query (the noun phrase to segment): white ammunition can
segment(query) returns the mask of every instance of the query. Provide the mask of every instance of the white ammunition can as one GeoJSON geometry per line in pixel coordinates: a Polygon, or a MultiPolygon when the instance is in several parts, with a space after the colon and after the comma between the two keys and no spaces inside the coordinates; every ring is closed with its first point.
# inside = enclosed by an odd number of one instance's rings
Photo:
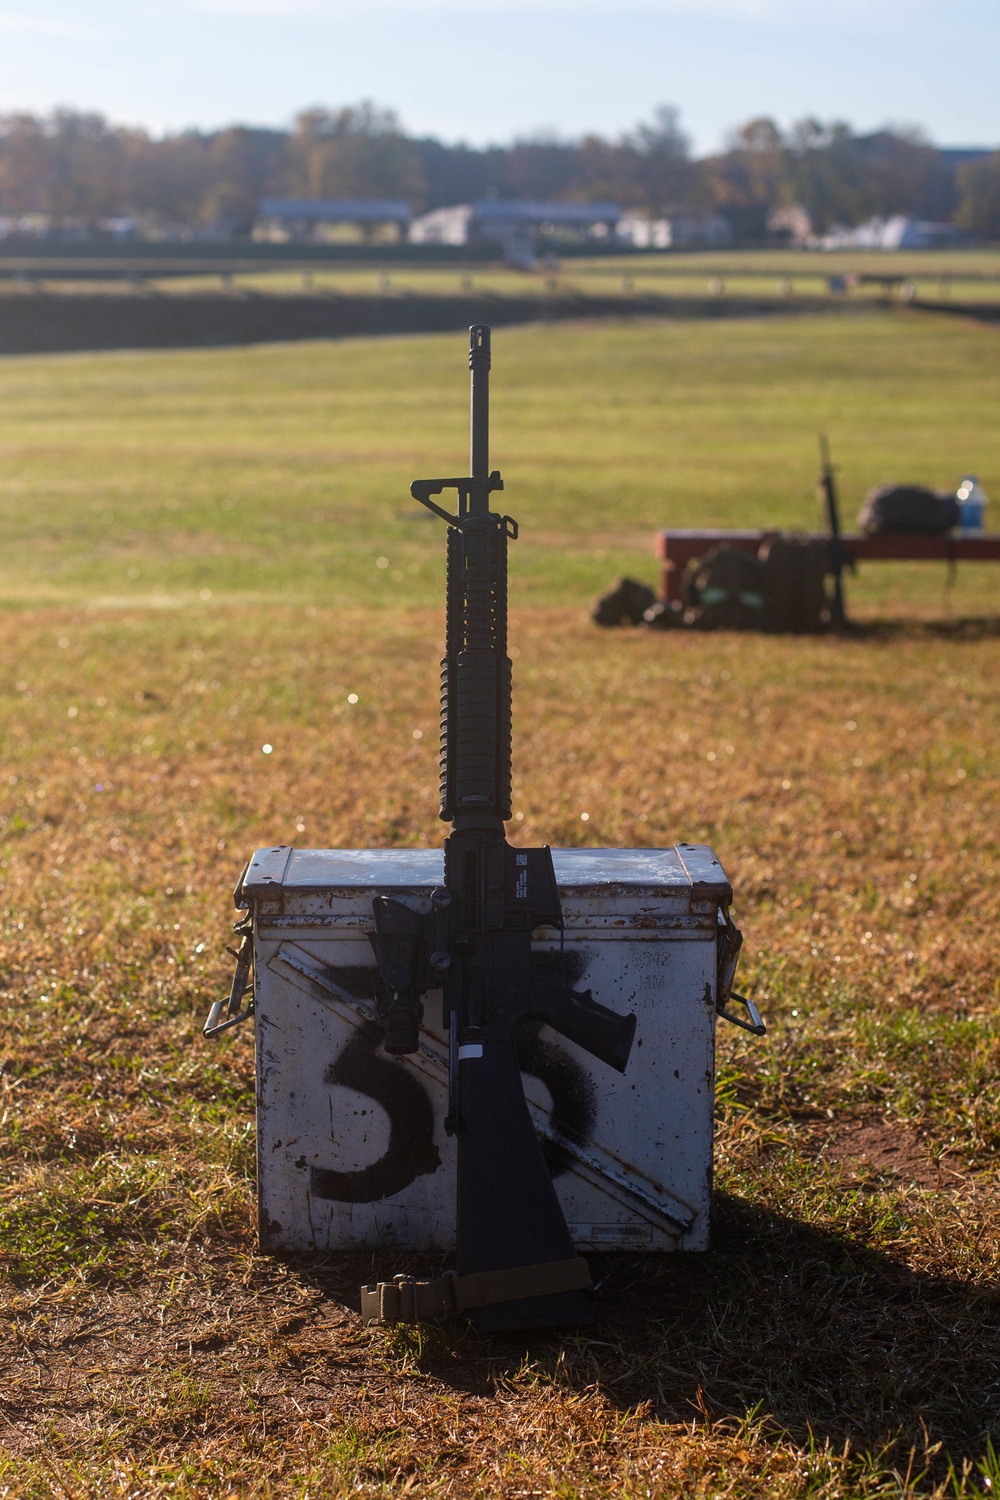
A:
{"type": "MultiPolygon", "coordinates": [[[[390,1244],[410,1250],[448,1250],[455,1239],[455,1141],[446,1134],[448,1052],[439,992],[426,995],[420,1051],[403,1059],[385,1055],[374,1010],[373,897],[386,894],[425,912],[444,875],[441,850],[298,850],[283,847],[258,850],[242,879],[241,900],[252,909],[257,1063],[257,1143],[261,1246],[268,1251],[338,1250],[390,1244]]],[[[681,845],[664,849],[552,850],[565,930],[537,929],[531,959],[618,1012],[635,1012],[639,1021],[626,1073],[619,1074],[543,1025],[524,1032],[518,1048],[526,1095],[574,1242],[579,1249],[704,1250],[708,1242],[712,1171],[714,1056],[720,917],[731,901],[730,883],[710,848],[681,845]]]]}

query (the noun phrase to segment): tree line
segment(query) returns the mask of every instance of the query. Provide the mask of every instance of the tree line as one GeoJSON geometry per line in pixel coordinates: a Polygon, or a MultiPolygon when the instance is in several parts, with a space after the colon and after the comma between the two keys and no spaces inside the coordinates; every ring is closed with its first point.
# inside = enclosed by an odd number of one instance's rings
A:
{"type": "Polygon", "coordinates": [[[681,208],[724,213],[742,242],[763,241],[777,211],[799,205],[806,210],[816,231],[898,213],[954,222],[982,237],[1000,236],[1000,155],[955,168],[917,131],[886,129],[862,136],[845,123],[805,119],[784,132],[769,118],[752,119],[735,132],[724,151],[695,160],[675,109],[665,106],[617,140],[591,134],[574,141],[536,137],[482,148],[408,136],[392,112],[363,103],[334,109],[314,108],[301,112],[288,130],[235,125],[210,132],[191,130],[155,138],[142,129],[114,124],[98,114],[61,109],[42,115],[21,112],[0,115],[0,216],[17,220],[37,216],[55,226],[95,227],[114,219],[134,218],[148,231],[220,229],[238,236],[249,233],[261,197],[368,197],[405,199],[416,212],[484,197],[615,201],[625,209],[659,216],[681,208]]]}

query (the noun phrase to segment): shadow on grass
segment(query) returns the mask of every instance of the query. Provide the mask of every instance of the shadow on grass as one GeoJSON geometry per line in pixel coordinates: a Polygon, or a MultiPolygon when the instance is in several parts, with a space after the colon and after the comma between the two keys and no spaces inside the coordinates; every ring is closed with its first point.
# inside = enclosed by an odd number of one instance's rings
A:
{"type": "MultiPolygon", "coordinates": [[[[798,1444],[826,1443],[858,1453],[890,1449],[896,1456],[940,1444],[939,1462],[981,1459],[989,1436],[1000,1434],[1000,1286],[991,1289],[912,1269],[892,1257],[742,1200],[718,1195],[713,1248],[707,1256],[588,1256],[600,1290],[598,1325],[578,1336],[483,1337],[464,1326],[395,1332],[398,1349],[451,1388],[486,1396],[530,1365],[534,1374],[580,1390],[597,1385],[623,1411],[645,1408],[660,1420],[742,1419],[754,1408],[798,1444]]],[[[384,1255],[341,1261],[336,1267],[298,1264],[298,1274],[337,1300],[356,1308],[358,1282],[404,1269],[415,1275],[438,1275],[441,1266],[397,1253],[391,1263],[384,1255]]]]}
{"type": "Polygon", "coordinates": [[[897,641],[909,637],[942,639],[952,641],[978,641],[1000,637],[1000,615],[954,616],[941,619],[876,618],[849,623],[844,633],[848,639],[897,641]]]}

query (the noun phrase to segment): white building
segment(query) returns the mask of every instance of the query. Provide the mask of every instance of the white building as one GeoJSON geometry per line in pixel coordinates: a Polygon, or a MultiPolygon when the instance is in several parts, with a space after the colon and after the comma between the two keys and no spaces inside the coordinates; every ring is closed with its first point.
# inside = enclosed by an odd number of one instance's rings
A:
{"type": "Polygon", "coordinates": [[[585,238],[606,239],[613,231],[621,212],[617,205],[610,203],[572,203],[516,200],[484,199],[476,202],[439,208],[413,220],[409,230],[410,243],[418,244],[465,245],[478,242],[494,242],[516,258],[545,248],[547,240],[562,233],[585,238]]]}
{"type": "Polygon", "coordinates": [[[327,199],[263,199],[259,204],[255,231],[260,237],[299,240],[313,239],[326,228],[347,225],[370,231],[385,226],[394,226],[400,238],[404,238],[412,220],[412,211],[405,201],[368,199],[355,200],[327,199]]]}
{"type": "Polygon", "coordinates": [[[829,250],[852,249],[894,250],[943,248],[964,243],[966,237],[954,225],[918,220],[902,215],[885,218],[874,218],[856,227],[833,226],[829,232],[812,242],[816,247],[829,250]]]}
{"type": "Polygon", "coordinates": [[[721,248],[731,245],[733,238],[730,222],[720,214],[694,211],[680,211],[666,217],[656,219],[637,214],[626,215],[618,221],[615,231],[618,238],[635,247],[644,249],[721,248]]]}
{"type": "Polygon", "coordinates": [[[771,212],[767,220],[767,229],[770,234],[787,239],[789,244],[798,247],[814,244],[812,220],[806,208],[798,203],[781,207],[771,212]]]}
{"type": "Polygon", "coordinates": [[[439,208],[414,219],[409,226],[408,238],[411,243],[463,246],[469,243],[471,235],[470,229],[475,213],[473,204],[463,204],[439,208]]]}
{"type": "Polygon", "coordinates": [[[615,232],[617,237],[635,248],[650,249],[669,249],[672,243],[671,222],[666,218],[657,219],[633,214],[625,216],[617,222],[615,232]]]}

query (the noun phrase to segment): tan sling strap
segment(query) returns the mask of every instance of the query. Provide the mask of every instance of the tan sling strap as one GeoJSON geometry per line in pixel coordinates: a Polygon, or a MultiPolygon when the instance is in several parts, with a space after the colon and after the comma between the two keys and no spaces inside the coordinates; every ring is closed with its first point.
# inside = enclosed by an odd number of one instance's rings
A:
{"type": "Polygon", "coordinates": [[[419,1281],[412,1277],[398,1274],[391,1282],[382,1282],[361,1288],[361,1310],[365,1324],[414,1323],[494,1304],[569,1291],[590,1289],[593,1284],[586,1260],[577,1258],[460,1276],[453,1272],[432,1281],[419,1281]]]}

